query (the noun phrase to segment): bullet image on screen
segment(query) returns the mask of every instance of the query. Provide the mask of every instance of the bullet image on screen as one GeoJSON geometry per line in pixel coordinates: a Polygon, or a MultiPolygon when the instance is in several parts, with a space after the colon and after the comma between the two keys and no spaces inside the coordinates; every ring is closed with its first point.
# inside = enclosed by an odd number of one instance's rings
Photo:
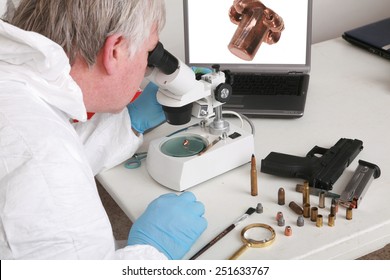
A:
{"type": "Polygon", "coordinates": [[[236,24],[238,26],[227,48],[236,56],[244,60],[250,61],[254,59],[262,43],[264,42],[270,45],[274,44],[278,42],[285,27],[283,19],[276,13],[267,7],[259,0],[234,0],[233,4],[229,11],[229,17],[232,23],[236,24]]]}

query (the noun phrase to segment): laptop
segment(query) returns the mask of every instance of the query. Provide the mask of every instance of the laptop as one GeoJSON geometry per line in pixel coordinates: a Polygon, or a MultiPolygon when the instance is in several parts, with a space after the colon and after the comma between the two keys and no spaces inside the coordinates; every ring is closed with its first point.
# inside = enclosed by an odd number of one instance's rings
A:
{"type": "Polygon", "coordinates": [[[185,46],[185,61],[187,65],[197,67],[210,67],[216,64],[227,74],[229,82],[233,89],[232,97],[224,106],[224,110],[232,110],[250,117],[293,118],[301,117],[304,113],[309,82],[311,50],[312,0],[302,0],[296,1],[282,0],[245,1],[223,0],[184,0],[185,46]]]}
{"type": "Polygon", "coordinates": [[[390,59],[390,17],[382,20],[369,24],[347,31],[342,34],[342,38],[354,45],[362,48],[372,53],[380,56],[387,59],[390,59]]]}

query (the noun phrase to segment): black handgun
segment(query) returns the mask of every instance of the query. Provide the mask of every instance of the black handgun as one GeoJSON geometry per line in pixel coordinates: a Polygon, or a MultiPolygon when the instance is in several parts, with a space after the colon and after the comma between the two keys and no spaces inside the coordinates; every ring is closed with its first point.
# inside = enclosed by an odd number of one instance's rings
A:
{"type": "Polygon", "coordinates": [[[328,149],[316,146],[304,157],[295,156],[273,152],[270,153],[266,158],[261,161],[261,172],[282,177],[299,178],[308,181],[310,186],[313,187],[330,191],[334,184],[344,171],[360,152],[363,148],[363,142],[357,139],[353,140],[351,139],[341,138],[334,146],[328,149]]]}

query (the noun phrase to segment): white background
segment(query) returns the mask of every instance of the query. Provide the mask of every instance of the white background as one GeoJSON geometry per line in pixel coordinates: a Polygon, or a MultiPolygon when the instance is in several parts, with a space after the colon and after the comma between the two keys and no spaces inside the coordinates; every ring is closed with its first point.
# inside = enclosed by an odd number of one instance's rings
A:
{"type": "MultiPolygon", "coordinates": [[[[333,38],[339,37],[343,31],[348,30],[361,25],[385,18],[390,16],[390,0],[313,0],[313,23],[312,42],[315,43],[333,38]]],[[[183,13],[183,0],[165,0],[167,5],[167,24],[161,35],[161,40],[167,49],[184,61],[184,56],[183,13]]],[[[6,0],[0,0],[0,14],[3,14],[6,0]]],[[[201,20],[207,21],[207,17],[201,20]]],[[[225,0],[232,2],[232,0],[225,0]]]]}

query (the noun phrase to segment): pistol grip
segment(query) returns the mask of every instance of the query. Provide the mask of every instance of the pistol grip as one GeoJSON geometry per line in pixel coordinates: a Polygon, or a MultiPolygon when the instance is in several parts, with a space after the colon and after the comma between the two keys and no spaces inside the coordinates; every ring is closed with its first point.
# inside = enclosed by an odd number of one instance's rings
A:
{"type": "Polygon", "coordinates": [[[304,179],[309,180],[313,173],[314,163],[313,165],[312,159],[305,157],[299,157],[275,152],[271,152],[266,158],[261,161],[261,172],[273,175],[285,177],[291,177],[304,179]]]}

